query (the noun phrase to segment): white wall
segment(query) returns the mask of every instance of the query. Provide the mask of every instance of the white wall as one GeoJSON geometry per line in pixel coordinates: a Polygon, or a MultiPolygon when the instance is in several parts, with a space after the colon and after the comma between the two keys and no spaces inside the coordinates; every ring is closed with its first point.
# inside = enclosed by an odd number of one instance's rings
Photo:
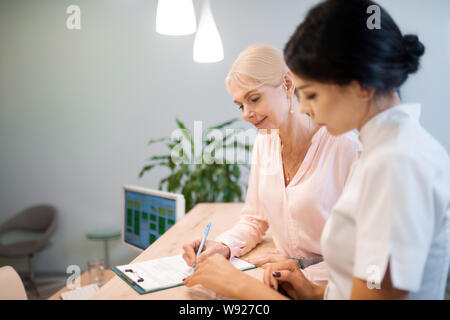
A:
{"type": "MultiPolygon", "coordinates": [[[[87,259],[103,252],[101,244],[88,241],[83,234],[90,229],[105,226],[121,226],[121,185],[134,184],[155,188],[166,171],[156,171],[138,180],[138,174],[149,156],[162,151],[163,147],[147,148],[146,143],[151,138],[169,135],[175,127],[176,115],[192,128],[194,120],[203,120],[206,127],[240,115],[223,85],[225,74],[240,51],[255,42],[269,43],[281,48],[314,1],[212,0],[212,7],[225,49],[225,61],[213,64],[198,64],[192,61],[193,36],[171,37],[155,34],[156,1],[140,0],[53,1],[49,0],[2,0],[0,4],[0,223],[24,208],[39,203],[51,203],[59,209],[60,217],[58,228],[52,239],[53,246],[36,257],[36,270],[41,271],[65,271],[68,265],[77,264],[85,269],[87,259]],[[66,8],[71,4],[80,5],[82,13],[82,31],[70,31],[65,28],[66,8]]],[[[423,103],[422,124],[450,151],[450,130],[448,126],[450,103],[448,76],[450,61],[450,0],[412,1],[381,0],[405,32],[418,32],[427,47],[422,70],[407,83],[403,90],[404,100],[423,103]]],[[[137,254],[116,241],[111,246],[111,261],[113,265],[129,262],[137,254]]],[[[27,270],[23,260],[0,259],[0,265],[10,264],[21,270],[27,270]]],[[[198,18],[200,1],[194,0],[198,18]]],[[[237,126],[248,128],[243,122],[237,126]]]]}

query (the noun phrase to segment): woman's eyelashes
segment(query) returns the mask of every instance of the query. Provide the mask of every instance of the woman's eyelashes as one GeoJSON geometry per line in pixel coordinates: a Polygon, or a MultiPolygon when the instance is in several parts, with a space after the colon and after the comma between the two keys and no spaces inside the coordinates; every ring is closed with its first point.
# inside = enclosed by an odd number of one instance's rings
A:
{"type": "Polygon", "coordinates": [[[310,94],[305,94],[306,101],[307,100],[312,100],[316,98],[316,94],[314,93],[310,94]]]}
{"type": "MultiPolygon", "coordinates": [[[[254,103],[258,102],[260,97],[258,95],[257,97],[253,97],[249,99],[249,102],[254,103]]],[[[238,105],[238,109],[242,111],[244,107],[244,105],[238,105]]]]}

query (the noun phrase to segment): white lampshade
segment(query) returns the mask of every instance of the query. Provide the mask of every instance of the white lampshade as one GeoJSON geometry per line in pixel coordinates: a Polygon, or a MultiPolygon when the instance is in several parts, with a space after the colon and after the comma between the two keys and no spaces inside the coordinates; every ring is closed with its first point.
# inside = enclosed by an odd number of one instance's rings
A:
{"type": "Polygon", "coordinates": [[[209,0],[204,0],[198,29],[196,35],[194,42],[193,58],[195,62],[204,63],[208,63],[217,62],[223,60],[224,56],[222,41],[213,17],[209,0]]]}
{"type": "Polygon", "coordinates": [[[196,18],[192,0],[158,0],[156,20],[156,31],[161,34],[168,35],[186,35],[194,33],[196,30],[196,18]]]}

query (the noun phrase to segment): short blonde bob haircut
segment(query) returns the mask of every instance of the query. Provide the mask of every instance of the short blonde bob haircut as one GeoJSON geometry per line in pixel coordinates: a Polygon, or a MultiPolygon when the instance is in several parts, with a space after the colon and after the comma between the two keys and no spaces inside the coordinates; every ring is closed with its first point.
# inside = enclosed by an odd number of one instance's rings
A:
{"type": "Polygon", "coordinates": [[[264,44],[255,44],[242,51],[233,64],[225,80],[225,86],[230,93],[230,81],[232,81],[241,87],[249,89],[255,89],[263,85],[270,85],[274,87],[277,87],[281,85],[285,74],[290,71],[285,62],[282,52],[278,49],[272,46],[264,44]],[[246,83],[239,77],[242,75],[252,79],[251,83],[246,83]]]}

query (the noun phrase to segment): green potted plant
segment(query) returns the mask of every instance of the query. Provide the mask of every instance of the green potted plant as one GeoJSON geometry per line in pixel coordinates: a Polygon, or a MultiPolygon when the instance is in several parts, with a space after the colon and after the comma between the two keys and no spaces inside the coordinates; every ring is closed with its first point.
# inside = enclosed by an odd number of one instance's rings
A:
{"type": "Polygon", "coordinates": [[[240,119],[236,118],[207,129],[201,140],[201,149],[208,152],[196,153],[194,138],[184,124],[177,117],[176,122],[178,126],[177,133],[171,136],[158,139],[151,139],[148,144],[165,143],[168,149],[167,153],[163,155],[155,155],[149,158],[149,163],[144,166],[139,174],[140,179],[147,172],[158,167],[166,167],[170,170],[170,174],[159,182],[159,190],[184,194],[187,212],[199,202],[231,202],[242,201],[243,189],[247,185],[240,183],[241,171],[242,167],[249,169],[249,155],[252,147],[248,141],[242,142],[238,141],[239,131],[227,129],[224,136],[220,130],[228,127],[240,119]],[[232,154],[239,152],[244,153],[245,161],[228,160],[225,155],[230,154],[230,150],[232,154]]]}

